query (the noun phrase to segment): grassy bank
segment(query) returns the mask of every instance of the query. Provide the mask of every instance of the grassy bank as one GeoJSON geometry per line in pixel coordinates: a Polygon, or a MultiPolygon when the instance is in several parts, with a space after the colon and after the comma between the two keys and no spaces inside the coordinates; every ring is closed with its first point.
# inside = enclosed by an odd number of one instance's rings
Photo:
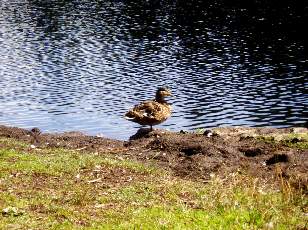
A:
{"type": "Polygon", "coordinates": [[[31,148],[29,144],[5,138],[0,138],[0,212],[0,229],[142,229],[308,229],[308,203],[307,198],[300,191],[292,189],[287,182],[281,179],[280,189],[275,188],[264,181],[238,173],[234,173],[223,179],[211,173],[211,179],[206,183],[201,183],[172,176],[169,172],[151,165],[147,165],[124,159],[116,154],[87,153],[76,150],[31,148]]]}

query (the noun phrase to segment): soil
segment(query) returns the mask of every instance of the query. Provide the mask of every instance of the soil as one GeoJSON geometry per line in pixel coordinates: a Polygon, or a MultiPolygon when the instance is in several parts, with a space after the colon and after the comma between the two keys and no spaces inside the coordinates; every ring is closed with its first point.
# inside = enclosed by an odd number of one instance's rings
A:
{"type": "MultiPolygon", "coordinates": [[[[236,173],[247,174],[276,185],[280,182],[282,178],[287,179],[294,188],[302,189],[308,195],[308,149],[303,149],[291,148],[287,146],[282,142],[267,142],[255,136],[264,135],[282,135],[292,133],[308,133],[308,128],[286,128],[282,129],[268,128],[251,128],[243,127],[221,128],[216,128],[212,130],[208,130],[202,134],[191,133],[183,131],[179,132],[169,132],[165,130],[155,130],[151,132],[147,129],[141,129],[127,141],[112,140],[107,138],[92,136],[86,136],[79,132],[70,132],[58,134],[43,133],[38,129],[27,130],[13,127],[0,126],[0,136],[24,141],[30,145],[40,148],[67,148],[87,152],[94,152],[98,154],[114,154],[118,157],[125,159],[130,159],[139,161],[149,164],[154,164],[169,170],[174,175],[183,178],[191,179],[206,182],[214,175],[224,177],[231,173],[236,173]]],[[[297,142],[302,141],[295,137],[292,141],[297,142]]]]}

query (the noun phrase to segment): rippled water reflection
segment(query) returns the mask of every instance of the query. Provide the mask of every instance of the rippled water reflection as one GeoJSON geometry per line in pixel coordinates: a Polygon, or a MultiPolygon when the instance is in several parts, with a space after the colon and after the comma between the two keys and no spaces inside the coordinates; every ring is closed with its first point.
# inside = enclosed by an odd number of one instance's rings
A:
{"type": "MultiPolygon", "coordinates": [[[[103,1],[27,1],[2,1],[0,15],[0,83],[1,87],[0,104],[0,124],[5,124],[28,128],[36,126],[45,131],[57,131],[80,130],[90,134],[102,133],[106,136],[121,139],[127,138],[134,133],[139,126],[122,118],[124,112],[139,101],[151,98],[158,86],[168,85],[176,96],[170,100],[174,107],[174,115],[160,126],[173,130],[201,128],[228,125],[271,126],[281,127],[292,126],[303,126],[307,120],[308,97],[307,92],[307,57],[304,45],[305,37],[301,38],[296,32],[298,28],[291,29],[292,7],[287,13],[287,17],[268,18],[261,12],[252,15],[249,6],[231,6],[223,8],[218,4],[224,1],[208,1],[214,3],[208,5],[196,0],[193,6],[181,1],[103,1]]],[[[296,16],[296,25],[308,18],[305,13],[296,16]]]]}

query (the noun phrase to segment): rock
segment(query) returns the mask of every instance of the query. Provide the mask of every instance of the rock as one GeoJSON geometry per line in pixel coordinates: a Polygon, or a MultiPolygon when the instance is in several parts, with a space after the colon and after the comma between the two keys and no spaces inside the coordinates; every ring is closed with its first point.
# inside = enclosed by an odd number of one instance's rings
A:
{"type": "Polygon", "coordinates": [[[308,133],[308,128],[296,127],[291,129],[292,133],[308,133]]]}
{"type": "Polygon", "coordinates": [[[3,209],[2,211],[2,215],[5,216],[19,216],[23,214],[24,214],[24,212],[16,207],[12,207],[10,206],[8,207],[3,209]]]}

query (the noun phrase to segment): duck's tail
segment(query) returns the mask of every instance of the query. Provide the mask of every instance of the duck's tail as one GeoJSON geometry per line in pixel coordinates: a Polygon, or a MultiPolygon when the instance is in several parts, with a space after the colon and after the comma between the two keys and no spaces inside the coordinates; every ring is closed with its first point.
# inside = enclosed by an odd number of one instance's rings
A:
{"type": "Polygon", "coordinates": [[[133,117],[129,117],[125,115],[122,117],[127,120],[134,120],[134,118],[133,117]]]}
{"type": "Polygon", "coordinates": [[[132,120],[135,119],[135,116],[132,111],[128,111],[124,116],[124,119],[128,120],[132,120]]]}

